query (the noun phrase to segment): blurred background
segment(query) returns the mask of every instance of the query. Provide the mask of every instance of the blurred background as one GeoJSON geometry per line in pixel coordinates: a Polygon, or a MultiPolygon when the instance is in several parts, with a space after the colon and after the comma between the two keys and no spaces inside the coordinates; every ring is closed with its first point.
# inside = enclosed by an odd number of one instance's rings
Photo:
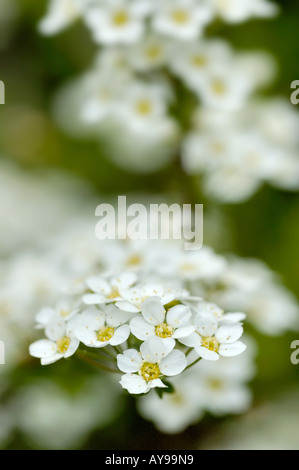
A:
{"type": "MultiPolygon", "coordinates": [[[[39,34],[37,26],[47,9],[47,0],[0,0],[0,78],[5,84],[6,103],[0,107],[0,211],[1,220],[0,241],[0,275],[2,286],[0,294],[0,319],[8,310],[13,312],[13,329],[9,320],[0,322],[0,340],[10,338],[7,350],[7,364],[0,367],[0,447],[11,449],[45,448],[112,449],[186,449],[299,448],[299,387],[299,366],[292,365],[290,344],[299,334],[294,331],[269,336],[248,325],[247,330],[255,340],[259,350],[256,360],[257,373],[250,386],[253,396],[252,406],[244,415],[221,418],[206,414],[198,424],[194,424],[181,433],[169,435],[162,433],[138,414],[135,401],[116,387],[112,379],[75,360],[60,362],[45,369],[28,355],[28,345],[33,337],[33,319],[38,309],[55,301],[60,285],[72,277],[64,260],[71,257],[78,272],[92,255],[94,227],[91,223],[96,205],[119,195],[125,194],[138,199],[140,194],[146,194],[149,200],[170,200],[182,203],[203,203],[207,214],[205,243],[220,253],[260,259],[279,275],[281,283],[299,299],[298,269],[299,249],[299,193],[281,191],[265,184],[248,200],[241,204],[220,204],[208,198],[197,183],[197,178],[184,172],[176,154],[160,169],[134,172],[110,158],[105,140],[66,133],[55,116],[55,98],[65,83],[79,76],[92,66],[98,49],[85,26],[80,21],[59,34],[49,38],[39,34]],[[58,233],[61,240],[61,250],[51,255],[44,255],[58,233]],[[68,229],[78,235],[71,249],[67,246],[68,229]],[[90,229],[88,237],[81,237],[80,230],[90,229]]],[[[274,80],[261,94],[267,98],[275,95],[290,100],[290,83],[298,78],[298,63],[299,43],[297,39],[299,4],[291,0],[280,0],[281,14],[272,20],[252,20],[238,25],[218,24],[207,33],[228,40],[236,50],[248,51],[257,50],[268,51],[275,59],[278,69],[274,80]]],[[[191,100],[172,110],[183,128],[188,127],[187,115],[191,100]]]]}

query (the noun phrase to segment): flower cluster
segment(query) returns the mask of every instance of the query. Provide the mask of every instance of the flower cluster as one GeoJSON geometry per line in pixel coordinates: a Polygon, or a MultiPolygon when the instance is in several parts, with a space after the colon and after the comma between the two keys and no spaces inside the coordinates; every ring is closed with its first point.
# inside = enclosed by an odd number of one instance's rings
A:
{"type": "MultiPolygon", "coordinates": [[[[246,315],[239,313],[225,313],[214,304],[204,302],[191,296],[185,289],[166,287],[161,284],[153,284],[148,281],[138,282],[137,276],[132,273],[124,273],[116,277],[95,277],[87,278],[83,292],[69,304],[59,304],[56,309],[42,309],[36,317],[37,327],[44,329],[46,337],[31,344],[30,355],[41,359],[41,364],[46,365],[71,356],[76,352],[81,342],[86,347],[101,350],[98,358],[93,352],[91,357],[100,367],[103,354],[106,363],[110,353],[113,364],[116,360],[118,369],[125,373],[120,382],[123,388],[134,394],[146,393],[155,387],[168,388],[163,381],[164,377],[176,376],[202,359],[215,362],[220,356],[229,357],[237,356],[245,350],[246,346],[239,340],[243,333],[242,322],[246,315]],[[187,355],[195,353],[196,359],[188,363],[187,355]]],[[[86,359],[90,358],[89,350],[84,351],[86,359]]]]}
{"type": "Polygon", "coordinates": [[[189,175],[202,175],[201,187],[208,196],[222,203],[240,203],[250,198],[264,182],[286,190],[299,190],[299,170],[297,133],[286,132],[290,139],[284,138],[282,128],[288,125],[290,129],[298,126],[298,116],[285,101],[253,99],[257,91],[271,81],[275,73],[275,63],[266,53],[256,52],[236,53],[229,43],[219,38],[212,39],[205,32],[216,19],[233,24],[243,22],[253,17],[269,17],[277,12],[276,4],[263,0],[240,1],[232,0],[177,0],[173,1],[121,0],[106,1],[102,0],[53,0],[48,13],[39,25],[42,34],[55,34],[80,17],[91,31],[93,39],[101,48],[91,69],[65,87],[58,95],[54,109],[57,119],[65,131],[84,138],[95,139],[105,144],[106,153],[117,165],[134,172],[153,172],[162,168],[179,154],[184,171],[189,175]],[[273,118],[279,113],[282,127],[277,130],[273,118]]]}

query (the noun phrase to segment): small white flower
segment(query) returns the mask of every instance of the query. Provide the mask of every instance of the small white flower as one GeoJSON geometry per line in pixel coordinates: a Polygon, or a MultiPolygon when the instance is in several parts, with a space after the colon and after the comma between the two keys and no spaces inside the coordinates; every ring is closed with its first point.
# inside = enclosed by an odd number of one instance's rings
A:
{"type": "Polygon", "coordinates": [[[74,335],[72,327],[61,318],[55,318],[46,324],[45,332],[47,339],[38,340],[30,345],[29,352],[32,356],[41,359],[41,364],[46,365],[51,364],[63,358],[68,358],[74,354],[79,346],[80,342],[74,335]]]}
{"type": "Polygon", "coordinates": [[[220,16],[226,21],[232,23],[237,23],[245,21],[252,17],[270,17],[276,14],[278,10],[277,5],[266,0],[211,0],[212,7],[214,8],[216,13],[220,16]]]}
{"type": "Polygon", "coordinates": [[[85,20],[87,24],[91,29],[95,41],[101,43],[107,44],[124,43],[134,43],[141,39],[144,31],[144,19],[148,14],[150,10],[150,3],[143,0],[132,0],[128,2],[125,0],[109,0],[109,2],[103,2],[98,6],[90,7],[85,14],[85,20]]]}
{"type": "Polygon", "coordinates": [[[109,305],[105,307],[103,306],[99,309],[91,307],[76,318],[76,323],[73,328],[75,336],[83,343],[87,346],[95,348],[101,348],[108,345],[115,346],[122,344],[128,339],[130,332],[129,326],[124,324],[130,316],[124,312],[122,312],[113,305],[109,305]]]}
{"type": "Polygon", "coordinates": [[[196,38],[202,34],[204,28],[213,18],[212,10],[207,2],[203,0],[173,0],[170,2],[167,0],[162,0],[159,5],[153,19],[153,27],[157,32],[183,40],[191,40],[196,38]]]}
{"type": "Polygon", "coordinates": [[[131,330],[134,336],[143,341],[151,337],[156,336],[175,346],[175,339],[190,335],[195,329],[190,322],[192,315],[190,307],[180,304],[172,307],[166,310],[160,298],[158,297],[150,297],[142,303],[141,308],[142,316],[137,316],[132,319],[130,323],[131,330]]]}
{"type": "Polygon", "coordinates": [[[134,70],[143,72],[147,72],[156,69],[165,65],[167,60],[168,54],[168,48],[165,39],[156,34],[152,34],[147,37],[139,43],[130,47],[130,48],[127,52],[129,55],[129,61],[134,70]]]}
{"type": "Polygon", "coordinates": [[[79,309],[74,306],[73,302],[63,301],[58,304],[56,308],[48,308],[46,307],[40,310],[36,316],[36,323],[37,321],[36,328],[39,329],[44,329],[50,322],[61,319],[65,321],[69,320],[78,313],[79,309]]]}
{"type": "Polygon", "coordinates": [[[39,29],[42,34],[46,35],[50,35],[55,34],[61,31],[67,27],[77,19],[78,19],[83,12],[84,7],[87,2],[86,0],[51,0],[46,16],[42,19],[39,25],[39,29]]]}
{"type": "Polygon", "coordinates": [[[103,278],[99,277],[91,277],[86,280],[86,285],[93,293],[83,295],[83,302],[88,305],[100,304],[117,302],[121,303],[126,292],[136,281],[137,277],[134,273],[124,273],[117,277],[112,278],[107,280],[103,278]]]}
{"type": "Polygon", "coordinates": [[[178,350],[174,350],[170,344],[163,342],[161,338],[154,337],[149,339],[141,345],[139,354],[135,349],[126,350],[123,354],[117,356],[118,368],[125,373],[120,382],[123,388],[128,390],[129,393],[138,394],[146,393],[153,388],[158,387],[165,388],[166,386],[162,381],[163,376],[175,376],[180,374],[187,366],[187,360],[184,354],[178,350]]]}
{"type": "MultiPolygon", "coordinates": [[[[202,311],[197,313],[194,319],[194,324],[196,328],[196,331],[186,338],[180,338],[180,342],[187,346],[195,348],[196,353],[205,360],[217,361],[220,356],[230,357],[240,355],[246,348],[245,344],[238,340],[243,335],[243,329],[240,323],[236,323],[233,321],[233,317],[228,317],[226,321],[218,322],[214,315],[207,311],[202,311]]],[[[235,318],[239,320],[239,313],[235,318]]]]}

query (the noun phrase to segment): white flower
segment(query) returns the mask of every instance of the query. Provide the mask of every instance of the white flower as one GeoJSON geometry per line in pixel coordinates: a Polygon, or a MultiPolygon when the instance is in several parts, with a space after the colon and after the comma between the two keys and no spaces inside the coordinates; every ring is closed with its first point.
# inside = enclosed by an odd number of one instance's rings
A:
{"type": "Polygon", "coordinates": [[[127,290],[135,283],[137,278],[134,273],[124,273],[117,277],[112,278],[107,280],[105,278],[97,277],[91,277],[86,280],[86,285],[93,293],[83,295],[83,302],[89,305],[102,304],[106,303],[121,302],[127,290]]]}
{"type": "Polygon", "coordinates": [[[155,284],[149,283],[144,285],[138,285],[130,289],[127,289],[123,294],[123,299],[121,302],[117,302],[116,306],[121,309],[129,312],[136,313],[140,312],[143,304],[145,300],[151,297],[159,297],[159,298],[163,305],[167,305],[174,301],[181,300],[186,300],[190,298],[188,291],[183,289],[167,288],[160,284],[155,284]]]}
{"type": "MultiPolygon", "coordinates": [[[[243,335],[243,329],[240,323],[236,323],[233,321],[234,317],[230,315],[227,321],[218,322],[214,315],[207,311],[202,311],[197,313],[194,319],[194,326],[196,327],[196,331],[186,338],[180,338],[180,342],[187,346],[195,348],[196,353],[205,360],[217,361],[220,356],[230,357],[240,355],[246,348],[245,344],[238,340],[243,335]]],[[[237,322],[240,315],[236,315],[237,322]]]]}
{"type": "Polygon", "coordinates": [[[137,408],[142,417],[153,422],[159,431],[164,433],[171,434],[181,433],[190,425],[198,423],[202,417],[203,411],[201,397],[198,392],[198,376],[196,375],[193,380],[188,379],[184,376],[173,377],[172,384],[175,389],[174,393],[163,395],[162,400],[157,394],[151,393],[139,398],[137,402],[137,408]]]}
{"type": "Polygon", "coordinates": [[[79,310],[77,306],[74,306],[73,302],[67,301],[61,301],[56,308],[52,308],[46,307],[41,309],[36,316],[36,323],[37,321],[36,328],[39,329],[43,329],[51,322],[56,320],[58,321],[61,319],[67,321],[77,314],[79,310]]]}
{"type": "Polygon", "coordinates": [[[226,21],[232,23],[237,23],[245,21],[252,17],[267,17],[275,15],[278,10],[278,6],[272,3],[267,0],[211,0],[211,3],[216,13],[222,17],[226,21]]]}
{"type": "Polygon", "coordinates": [[[151,71],[156,69],[165,65],[167,60],[168,54],[168,50],[167,43],[165,39],[156,34],[151,34],[139,43],[135,44],[128,49],[127,53],[129,56],[129,61],[134,70],[145,72],[151,71]]]}
{"type": "Polygon", "coordinates": [[[184,42],[185,43],[173,42],[169,49],[169,65],[171,70],[183,80],[187,87],[197,92],[199,88],[199,82],[202,81],[203,76],[208,76],[214,69],[219,67],[219,65],[226,67],[228,61],[231,61],[232,55],[232,51],[229,45],[225,41],[219,40],[212,40],[208,41],[204,41],[184,42]]]}
{"type": "Polygon", "coordinates": [[[83,9],[88,0],[51,0],[50,3],[47,14],[41,21],[39,24],[39,29],[42,34],[49,35],[55,34],[59,32],[67,27],[77,19],[78,19],[83,12],[83,9]]]}
{"type": "Polygon", "coordinates": [[[68,358],[74,354],[79,346],[79,340],[74,335],[72,327],[61,318],[55,318],[46,325],[45,332],[47,339],[38,340],[30,345],[29,350],[31,356],[41,359],[41,364],[46,365],[51,364],[63,358],[68,358]]]}
{"type": "Polygon", "coordinates": [[[83,343],[87,346],[95,348],[101,348],[108,345],[115,346],[122,344],[128,339],[130,332],[129,326],[124,324],[130,316],[124,312],[122,312],[113,305],[99,308],[91,307],[76,318],[76,322],[73,328],[75,336],[83,343]]]}
{"type": "Polygon", "coordinates": [[[187,365],[187,361],[185,356],[181,351],[173,349],[169,343],[165,343],[162,339],[155,337],[149,339],[141,345],[139,354],[135,349],[129,349],[117,357],[118,366],[121,371],[125,372],[121,379],[120,384],[132,394],[139,394],[146,393],[153,388],[158,387],[166,388],[166,386],[162,381],[163,376],[174,376],[179,374],[184,370],[187,365]]]}
{"type": "Polygon", "coordinates": [[[124,124],[135,132],[141,132],[155,135],[160,133],[159,126],[167,119],[167,108],[170,97],[170,90],[168,86],[162,83],[148,84],[133,82],[127,90],[119,104],[116,112],[124,124]]]}
{"type": "Polygon", "coordinates": [[[88,9],[85,14],[85,20],[87,24],[91,29],[95,41],[101,43],[107,44],[124,43],[134,43],[141,39],[144,31],[144,19],[148,14],[150,10],[150,3],[142,0],[132,0],[128,3],[127,0],[109,0],[109,2],[102,2],[99,6],[95,6],[88,9]]]}
{"type": "Polygon", "coordinates": [[[202,34],[204,27],[213,19],[212,11],[208,3],[203,0],[173,0],[170,2],[166,0],[162,0],[159,5],[153,19],[153,27],[157,32],[183,40],[191,40],[196,38],[202,34]]]}
{"type": "Polygon", "coordinates": [[[168,342],[174,347],[175,345],[175,339],[190,335],[195,329],[190,322],[192,315],[190,307],[180,304],[181,305],[176,305],[166,310],[160,298],[158,297],[150,297],[142,303],[141,308],[142,316],[137,316],[132,319],[130,323],[131,330],[134,336],[143,341],[153,336],[156,336],[163,339],[163,341],[168,342]]]}

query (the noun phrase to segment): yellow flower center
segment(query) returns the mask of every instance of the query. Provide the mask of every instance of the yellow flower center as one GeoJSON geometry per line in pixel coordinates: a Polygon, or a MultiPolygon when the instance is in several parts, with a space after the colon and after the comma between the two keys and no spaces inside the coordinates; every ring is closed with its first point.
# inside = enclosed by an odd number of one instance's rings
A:
{"type": "Polygon", "coordinates": [[[130,267],[139,266],[142,262],[142,257],[140,255],[136,254],[137,255],[132,255],[127,261],[127,266],[130,267]]]}
{"type": "Polygon", "coordinates": [[[65,354],[67,351],[69,347],[71,340],[71,338],[65,336],[59,339],[56,344],[57,346],[57,351],[62,354],[65,354]]]}
{"type": "Polygon", "coordinates": [[[62,309],[59,311],[60,316],[64,317],[63,318],[67,317],[70,313],[70,311],[62,309]]]}
{"type": "Polygon", "coordinates": [[[155,331],[156,335],[161,338],[167,338],[172,336],[173,332],[173,328],[168,325],[164,323],[160,324],[161,325],[156,326],[155,331]]]}
{"type": "Polygon", "coordinates": [[[120,295],[119,291],[117,287],[113,286],[110,293],[107,297],[107,299],[108,299],[112,300],[120,297],[120,295]]]}
{"type": "Polygon", "coordinates": [[[226,86],[224,82],[218,79],[215,79],[212,83],[212,89],[215,94],[219,95],[223,95],[225,94],[227,90],[226,86]]]}
{"type": "Polygon", "coordinates": [[[223,386],[223,384],[221,380],[216,378],[211,378],[209,381],[209,387],[213,390],[218,391],[216,390],[221,390],[223,386]]]}
{"type": "Polygon", "coordinates": [[[144,362],[142,367],[140,371],[140,375],[147,381],[151,381],[159,378],[160,374],[160,370],[158,365],[156,364],[145,362],[144,362]]]}
{"type": "Polygon", "coordinates": [[[186,24],[189,20],[189,15],[186,11],[182,10],[176,10],[172,12],[171,17],[174,22],[178,24],[182,25],[186,24]]]}
{"type": "Polygon", "coordinates": [[[152,109],[152,105],[150,101],[146,100],[142,100],[138,102],[136,108],[138,113],[142,115],[147,115],[151,113],[152,109]]]}
{"type": "Polygon", "coordinates": [[[201,55],[197,55],[193,56],[191,61],[192,65],[199,68],[203,67],[207,64],[207,60],[205,56],[201,55]]]}
{"type": "Polygon", "coordinates": [[[118,10],[120,11],[116,11],[113,16],[112,19],[113,24],[118,27],[121,27],[125,25],[129,22],[129,17],[128,13],[124,10],[118,10]]]}
{"type": "Polygon", "coordinates": [[[147,48],[146,53],[147,58],[151,60],[155,60],[159,58],[161,56],[162,52],[162,51],[161,47],[157,45],[154,45],[147,48]]]}
{"type": "Polygon", "coordinates": [[[102,329],[97,332],[97,339],[102,342],[104,342],[108,341],[113,337],[114,333],[114,328],[110,327],[103,327],[102,329]]]}
{"type": "Polygon", "coordinates": [[[216,338],[214,337],[203,337],[202,340],[202,346],[210,350],[217,353],[219,350],[219,344],[216,338]]]}

